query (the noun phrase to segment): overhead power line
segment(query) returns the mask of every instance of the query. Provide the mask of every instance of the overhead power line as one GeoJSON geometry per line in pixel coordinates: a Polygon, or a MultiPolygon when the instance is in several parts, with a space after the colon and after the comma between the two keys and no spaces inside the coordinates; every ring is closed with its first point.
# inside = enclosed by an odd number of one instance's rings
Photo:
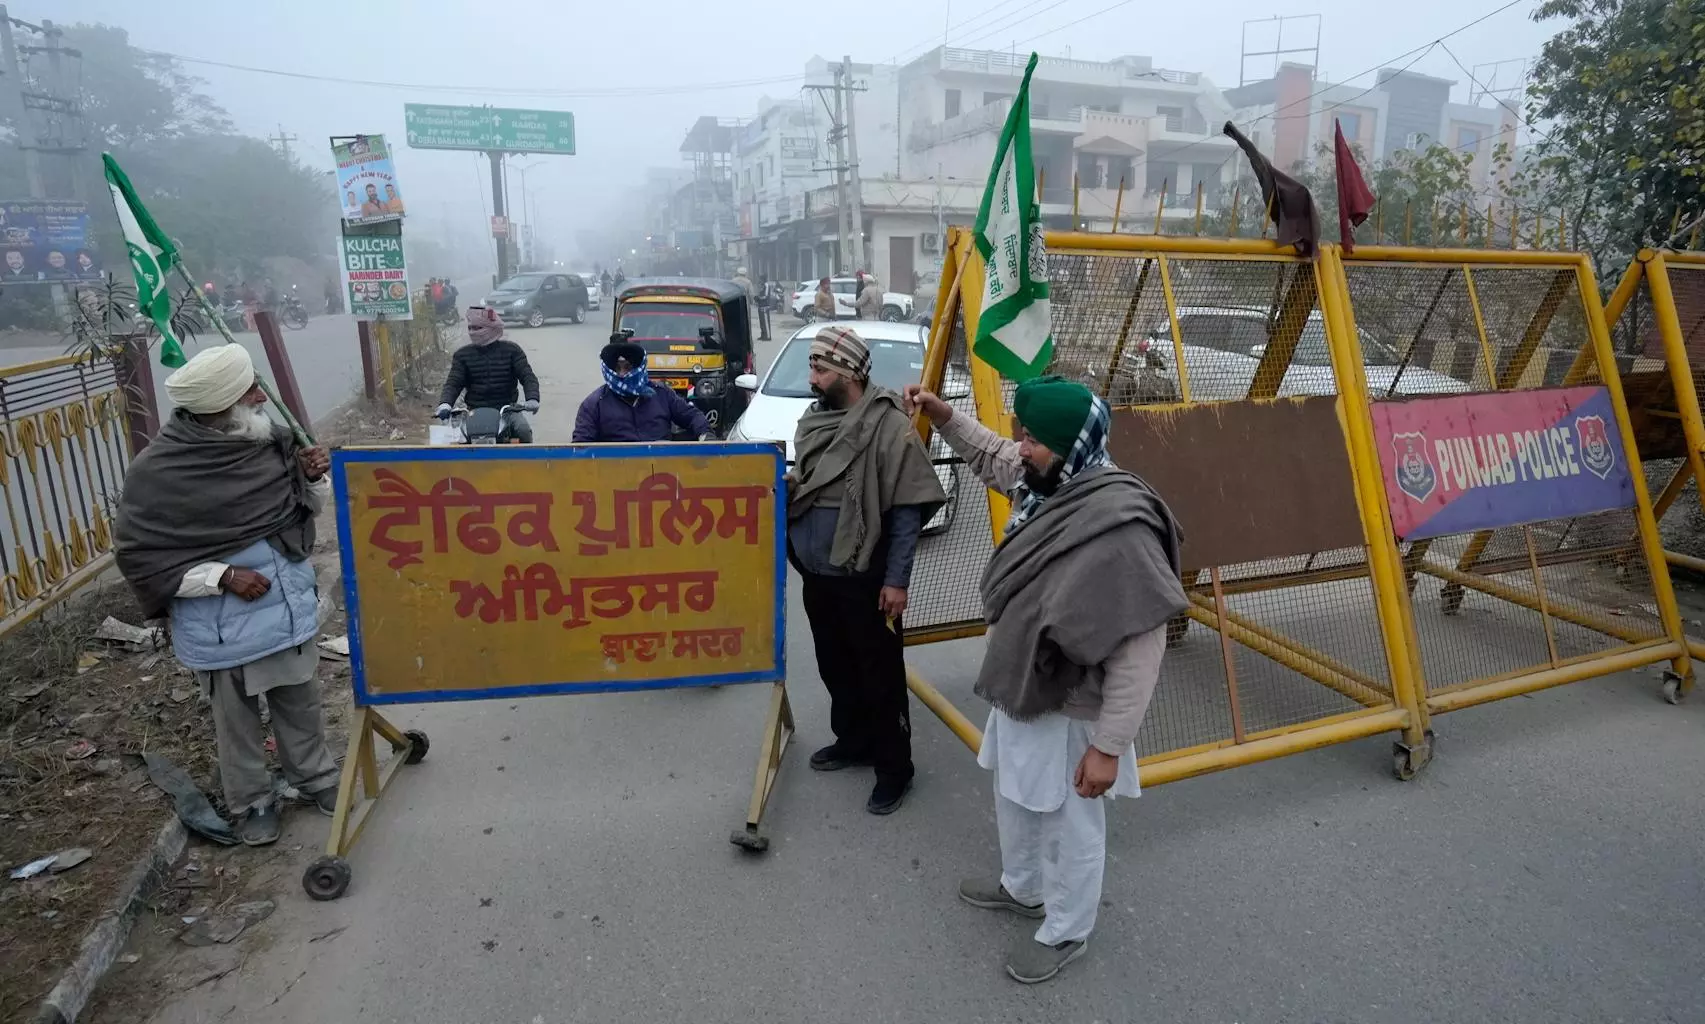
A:
{"type": "Polygon", "coordinates": [[[741,88],[800,81],[806,77],[801,74],[681,85],[594,87],[568,89],[432,83],[408,83],[359,79],[253,66],[193,57],[162,51],[137,48],[138,52],[192,64],[294,79],[378,88],[502,96],[533,96],[567,98],[636,97],[669,95],[741,88]]]}

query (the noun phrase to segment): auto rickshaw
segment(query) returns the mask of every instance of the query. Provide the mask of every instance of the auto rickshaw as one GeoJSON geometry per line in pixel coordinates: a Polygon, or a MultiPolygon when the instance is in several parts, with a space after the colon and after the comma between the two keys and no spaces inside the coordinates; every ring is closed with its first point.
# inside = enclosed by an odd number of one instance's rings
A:
{"type": "Polygon", "coordinates": [[[748,296],[740,286],[730,281],[689,278],[632,279],[617,289],[613,309],[613,329],[645,348],[651,383],[672,388],[703,411],[715,435],[724,437],[746,407],[747,394],[733,384],[737,375],[753,371],[748,296]]]}

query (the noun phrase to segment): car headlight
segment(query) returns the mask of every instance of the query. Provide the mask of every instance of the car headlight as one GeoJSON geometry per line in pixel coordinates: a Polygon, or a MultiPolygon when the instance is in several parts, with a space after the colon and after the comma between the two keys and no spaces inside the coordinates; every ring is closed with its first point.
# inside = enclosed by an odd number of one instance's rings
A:
{"type": "Polygon", "coordinates": [[[523,298],[514,301],[511,305],[515,308],[525,307],[529,299],[523,298]]]}

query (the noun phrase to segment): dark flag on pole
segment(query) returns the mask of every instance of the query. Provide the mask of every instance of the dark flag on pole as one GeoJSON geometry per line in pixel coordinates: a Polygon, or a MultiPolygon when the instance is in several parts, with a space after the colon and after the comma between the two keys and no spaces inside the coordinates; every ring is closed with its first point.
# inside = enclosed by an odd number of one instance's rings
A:
{"type": "Polygon", "coordinates": [[[1317,248],[1318,228],[1311,194],[1305,186],[1290,176],[1276,169],[1246,136],[1229,121],[1224,124],[1222,131],[1236,142],[1248,158],[1261,189],[1264,207],[1277,228],[1276,239],[1280,245],[1293,245],[1299,255],[1312,258],[1317,248]]]}
{"type": "Polygon", "coordinates": [[[1362,174],[1342,131],[1341,125],[1335,117],[1335,137],[1334,148],[1341,247],[1346,254],[1354,252],[1353,226],[1358,226],[1366,221],[1376,201],[1362,174]]]}

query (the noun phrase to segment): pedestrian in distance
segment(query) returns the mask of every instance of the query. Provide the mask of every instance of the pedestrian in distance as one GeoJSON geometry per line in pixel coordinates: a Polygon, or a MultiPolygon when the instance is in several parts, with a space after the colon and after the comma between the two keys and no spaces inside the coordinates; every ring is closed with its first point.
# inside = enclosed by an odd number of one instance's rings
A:
{"type": "Polygon", "coordinates": [[[116,562],[149,620],[168,618],[174,655],[193,674],[204,700],[210,702],[223,795],[241,841],[254,847],[277,841],[281,823],[268,764],[259,701],[264,694],[283,778],[328,816],[335,810],[339,769],[326,743],[316,672],[320,656],[316,643],[322,620],[315,571],[309,559],[316,540],[315,519],[330,497],[329,457],[323,448],[300,446],[292,432],[270,420],[251,359],[239,344],[205,348],[164,382],[175,409],[154,440],[130,463],[121,492],[115,535],[116,562]]]}
{"type": "Polygon", "coordinates": [[[830,695],[833,742],[810,755],[810,766],[819,772],[871,765],[877,780],[865,807],[871,814],[886,815],[899,808],[914,776],[902,640],[902,621],[916,546],[922,527],[946,501],[944,491],[898,393],[869,382],[871,359],[866,342],[848,326],[825,326],[811,342],[808,382],[817,399],[800,418],[794,440],[797,463],[788,480],[788,554],[803,580],[803,602],[811,628],[819,673],[830,695]]]}
{"type": "Polygon", "coordinates": [[[858,320],[880,320],[883,303],[883,294],[875,278],[867,275],[862,278],[862,286],[855,299],[855,306],[858,320]]]}
{"type": "Polygon", "coordinates": [[[1140,478],[1114,465],[1106,449],[1110,415],[1105,403],[1080,384],[1055,376],[1021,382],[1013,396],[1019,439],[1007,440],[914,384],[905,389],[908,410],[921,411],[988,487],[1010,495],[1013,511],[1002,540],[987,566],[980,584],[988,638],[975,692],[992,705],[977,762],[992,772],[1002,868],[1000,875],[963,881],[959,897],[973,906],[1041,919],[1041,925],[1012,949],[1005,969],[1024,984],[1046,981],[1085,952],[1100,901],[1105,858],[1105,797],[1139,795],[1134,742],[1155,686],[1166,647],[1166,622],[1188,605],[1180,584],[1182,532],[1162,498],[1140,478]]]}
{"type": "Polygon", "coordinates": [[[537,413],[540,406],[540,386],[524,350],[520,345],[503,337],[504,327],[497,310],[474,305],[467,310],[468,343],[455,350],[436,414],[441,419],[448,419],[458,398],[465,394],[468,409],[509,407],[505,417],[506,433],[521,443],[533,442],[533,428],[523,413],[537,413]],[[518,391],[524,400],[517,403],[518,391]]]}
{"type": "Polygon", "coordinates": [[[756,302],[760,329],[759,340],[766,341],[772,340],[770,323],[771,313],[776,303],[775,285],[765,277],[760,277],[756,302]]]}
{"type": "Polygon", "coordinates": [[[677,430],[692,438],[707,440],[712,434],[705,414],[669,387],[649,382],[645,350],[618,331],[600,353],[604,383],[581,401],[572,438],[575,443],[610,442],[648,442],[669,440],[677,430]]]}
{"type": "Polygon", "coordinates": [[[834,320],[837,315],[837,305],[835,296],[831,288],[831,278],[823,277],[820,281],[814,298],[813,307],[815,315],[820,320],[834,320]]]}

